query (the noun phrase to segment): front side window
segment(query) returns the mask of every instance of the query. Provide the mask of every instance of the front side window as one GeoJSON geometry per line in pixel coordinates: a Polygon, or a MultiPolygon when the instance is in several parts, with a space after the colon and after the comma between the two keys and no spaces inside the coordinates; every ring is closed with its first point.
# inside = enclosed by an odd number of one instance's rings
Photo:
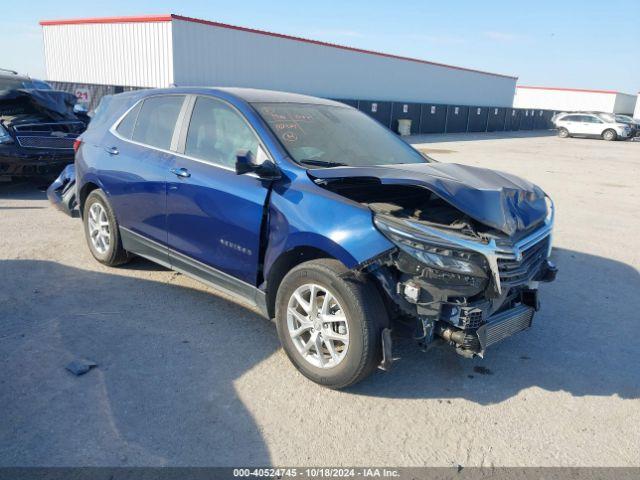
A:
{"type": "Polygon", "coordinates": [[[182,95],[165,95],[146,98],[142,103],[133,130],[131,140],[158,148],[166,150],[170,148],[173,135],[177,119],[185,97],[182,95]]]}
{"type": "Polygon", "coordinates": [[[234,109],[223,102],[209,97],[198,97],[194,106],[187,134],[185,148],[185,155],[208,161],[214,164],[230,168],[234,168],[238,151],[245,150],[251,151],[255,157],[257,153],[259,144],[258,139],[246,122],[234,109]]]}
{"type": "Polygon", "coordinates": [[[365,166],[416,163],[424,163],[428,160],[402,140],[377,122],[366,115],[353,109],[339,106],[295,103],[255,103],[254,106],[293,159],[300,164],[308,166],[330,167],[343,165],[354,166],[365,166]]]}

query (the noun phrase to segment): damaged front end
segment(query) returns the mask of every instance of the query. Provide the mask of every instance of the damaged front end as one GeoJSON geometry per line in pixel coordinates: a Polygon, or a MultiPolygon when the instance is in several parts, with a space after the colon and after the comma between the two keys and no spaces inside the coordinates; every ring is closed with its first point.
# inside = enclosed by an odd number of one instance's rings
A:
{"type": "Polygon", "coordinates": [[[48,90],[19,89],[0,91],[0,177],[9,179],[23,177],[36,177],[53,178],[60,173],[65,166],[73,162],[74,158],[73,145],[80,134],[86,129],[88,117],[74,111],[75,97],[67,92],[48,90]]]}
{"type": "MultiPolygon", "coordinates": [[[[530,222],[515,214],[505,220],[505,228],[499,229],[495,222],[490,226],[480,221],[481,203],[464,210],[476,212],[475,218],[443,198],[426,185],[386,183],[370,178],[323,179],[315,182],[328,189],[366,205],[372,210],[374,223],[378,230],[397,247],[363,267],[376,278],[387,295],[392,312],[398,318],[414,318],[416,327],[416,338],[428,345],[439,337],[454,346],[457,352],[465,357],[482,356],[487,347],[517,332],[530,327],[534,313],[538,308],[538,284],[555,279],[556,268],[549,260],[554,215],[552,201],[545,195],[542,199],[544,211],[537,217],[529,215],[530,222]]],[[[528,212],[540,207],[532,192],[509,188],[507,195],[530,199],[532,204],[522,207],[528,212]]],[[[489,186],[484,178],[485,203],[496,196],[499,186],[489,186]]],[[[482,203],[482,189],[472,188],[478,201],[482,203]]],[[[513,203],[512,212],[518,212],[517,204],[513,203]]]]}

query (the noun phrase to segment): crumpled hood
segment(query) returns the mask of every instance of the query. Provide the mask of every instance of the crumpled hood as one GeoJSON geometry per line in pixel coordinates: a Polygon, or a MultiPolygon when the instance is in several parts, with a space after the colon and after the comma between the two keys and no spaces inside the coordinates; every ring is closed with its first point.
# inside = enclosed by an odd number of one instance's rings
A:
{"type": "Polygon", "coordinates": [[[56,121],[69,120],[78,120],[77,116],[73,113],[73,108],[76,103],[76,97],[68,92],[53,90],[21,89],[0,90],[0,116],[10,116],[17,117],[21,115],[40,113],[56,121]]]}
{"type": "Polygon", "coordinates": [[[359,167],[343,167],[312,169],[308,171],[310,176],[321,179],[354,178],[358,177],[377,178],[384,184],[399,184],[423,186],[470,217],[481,223],[510,235],[529,228],[545,219],[547,210],[544,192],[534,184],[511,174],[488,169],[450,163],[420,163],[383,166],[359,167]]]}

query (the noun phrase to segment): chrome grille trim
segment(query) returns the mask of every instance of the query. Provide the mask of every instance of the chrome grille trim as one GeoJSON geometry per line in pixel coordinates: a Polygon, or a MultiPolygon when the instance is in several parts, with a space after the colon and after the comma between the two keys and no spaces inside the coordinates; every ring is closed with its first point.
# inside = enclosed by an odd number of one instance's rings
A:
{"type": "Polygon", "coordinates": [[[551,237],[547,236],[520,253],[521,260],[517,260],[517,257],[507,259],[503,258],[498,258],[498,268],[502,285],[513,285],[525,283],[531,279],[537,272],[544,261],[547,257],[548,245],[551,237]]]}
{"type": "Polygon", "coordinates": [[[463,249],[480,253],[487,259],[498,294],[502,293],[499,265],[499,260],[505,260],[520,261],[526,249],[549,237],[547,251],[545,257],[547,259],[551,252],[551,241],[554,219],[553,209],[550,218],[546,219],[543,225],[531,234],[512,245],[506,244],[501,240],[499,245],[494,238],[490,239],[487,243],[483,243],[465,238],[431,227],[408,220],[395,218],[386,220],[410,229],[410,232],[387,224],[384,227],[396,234],[411,238],[416,238],[427,243],[463,249]]]}

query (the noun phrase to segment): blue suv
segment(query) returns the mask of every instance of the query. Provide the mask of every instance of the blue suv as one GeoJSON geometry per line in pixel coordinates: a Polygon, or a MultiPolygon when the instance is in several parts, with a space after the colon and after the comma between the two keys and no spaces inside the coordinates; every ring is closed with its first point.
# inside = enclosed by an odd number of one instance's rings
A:
{"type": "Polygon", "coordinates": [[[414,337],[424,344],[442,340],[464,357],[482,356],[488,346],[531,325],[534,311],[538,308],[537,282],[553,280],[557,271],[549,259],[554,205],[540,188],[518,177],[485,169],[437,162],[423,155],[369,117],[341,103],[297,94],[236,88],[175,88],[130,92],[104,98],[78,147],[75,163],[78,203],[91,253],[101,263],[115,267],[138,255],[196,278],[261,310],[267,318],[275,318],[281,344],[294,365],[309,379],[332,388],[343,388],[362,380],[378,366],[388,370],[392,359],[391,329],[409,323],[414,337]]]}

